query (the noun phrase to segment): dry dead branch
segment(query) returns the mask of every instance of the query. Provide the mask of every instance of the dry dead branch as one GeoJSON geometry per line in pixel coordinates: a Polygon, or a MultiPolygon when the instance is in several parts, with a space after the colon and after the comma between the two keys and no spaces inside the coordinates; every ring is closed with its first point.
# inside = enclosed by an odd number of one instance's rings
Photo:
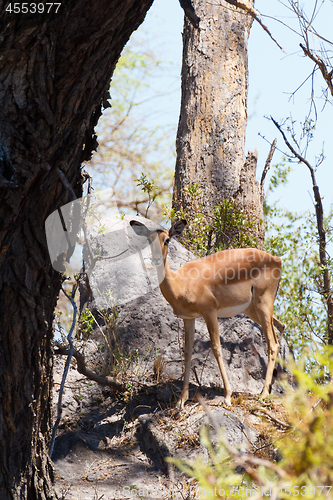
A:
{"type": "MultiPolygon", "coordinates": [[[[94,381],[101,385],[108,386],[120,392],[125,392],[125,386],[116,380],[114,377],[108,376],[99,375],[93,371],[87,368],[84,356],[80,353],[74,349],[73,356],[77,362],[77,369],[79,373],[80,373],[89,379],[94,381]]],[[[56,344],[55,354],[62,355],[69,355],[69,350],[64,347],[60,344],[56,344]]]]}
{"type": "Polygon", "coordinates": [[[270,412],[265,408],[258,406],[254,406],[256,407],[252,408],[252,413],[258,414],[256,413],[260,412],[266,415],[273,421],[279,425],[285,428],[289,429],[290,427],[290,425],[284,422],[276,417],[270,412]]]}
{"type": "Polygon", "coordinates": [[[318,236],[319,256],[320,263],[323,275],[323,296],[325,299],[327,307],[327,336],[328,344],[333,344],[333,298],[331,288],[331,280],[329,272],[329,267],[328,263],[327,250],[326,231],[324,221],[324,212],[322,200],[320,193],[319,186],[317,185],[314,167],[299,153],[295,149],[290,143],[280,125],[271,117],[271,119],[283,137],[285,143],[294,157],[301,163],[305,164],[309,169],[312,181],[312,185],[314,196],[318,236]]]}
{"type": "Polygon", "coordinates": [[[268,171],[270,167],[273,155],[275,151],[276,147],[277,139],[275,138],[271,145],[269,153],[265,163],[265,165],[261,178],[260,185],[263,190],[265,178],[268,171]]]}

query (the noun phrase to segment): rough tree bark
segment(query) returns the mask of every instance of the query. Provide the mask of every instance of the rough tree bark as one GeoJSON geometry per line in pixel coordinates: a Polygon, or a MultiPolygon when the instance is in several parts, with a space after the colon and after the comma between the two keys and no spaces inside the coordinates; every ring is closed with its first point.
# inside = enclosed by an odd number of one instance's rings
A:
{"type": "MultiPolygon", "coordinates": [[[[182,97],[177,139],[177,155],[174,192],[174,205],[181,204],[192,218],[191,202],[184,188],[197,182],[202,193],[202,202],[207,219],[215,206],[223,200],[230,200],[249,217],[256,221],[254,229],[258,239],[258,247],[262,245],[264,235],[263,212],[260,186],[255,179],[257,160],[257,152],[250,152],[244,160],[245,135],[247,120],[248,65],[247,52],[247,43],[252,20],[251,16],[233,5],[233,0],[213,2],[193,0],[194,9],[200,20],[198,29],[185,18],[183,40],[182,97]]],[[[253,7],[253,0],[248,0],[249,7],[253,7]]]]}
{"type": "Polygon", "coordinates": [[[122,49],[132,33],[143,20],[153,0],[74,0],[62,3],[58,12],[18,14],[6,12],[8,2],[0,1],[0,295],[0,500],[48,499],[52,497],[52,464],[48,457],[48,443],[50,436],[50,404],[52,380],[52,327],[53,313],[61,283],[61,276],[52,269],[47,251],[44,224],[46,218],[54,210],[71,200],[71,195],[61,178],[63,173],[78,197],[81,193],[81,163],[89,159],[97,144],[94,128],[102,111],[102,103],[106,101],[111,76],[122,49]]]}

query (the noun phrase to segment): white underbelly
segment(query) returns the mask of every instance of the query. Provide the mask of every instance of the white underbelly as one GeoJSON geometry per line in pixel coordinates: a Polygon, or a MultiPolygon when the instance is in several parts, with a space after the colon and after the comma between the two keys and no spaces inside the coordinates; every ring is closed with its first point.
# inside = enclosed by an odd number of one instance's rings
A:
{"type": "Polygon", "coordinates": [[[175,312],[174,310],[174,314],[178,317],[182,319],[194,319],[202,317],[202,315],[198,313],[189,313],[175,312]]]}
{"type": "MultiPolygon", "coordinates": [[[[217,310],[217,317],[222,318],[232,317],[242,313],[248,308],[252,300],[252,296],[249,301],[245,303],[240,305],[227,307],[217,310]]],[[[178,317],[182,319],[195,319],[203,316],[202,314],[194,312],[185,312],[177,310],[173,310],[174,314],[178,317]]]]}
{"type": "Polygon", "coordinates": [[[250,306],[252,300],[252,296],[251,298],[247,303],[241,304],[237,306],[233,306],[219,309],[217,312],[217,317],[222,318],[232,317],[242,313],[250,306]]]}

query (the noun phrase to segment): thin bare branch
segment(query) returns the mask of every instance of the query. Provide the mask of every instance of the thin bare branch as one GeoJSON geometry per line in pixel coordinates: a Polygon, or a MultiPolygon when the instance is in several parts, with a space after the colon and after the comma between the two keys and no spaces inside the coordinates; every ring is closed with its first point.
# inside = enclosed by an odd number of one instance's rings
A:
{"type": "Polygon", "coordinates": [[[275,138],[272,143],[270,149],[268,156],[266,160],[264,169],[262,173],[260,184],[262,189],[263,189],[265,178],[270,167],[271,161],[276,148],[277,139],[275,138]]]}
{"type": "Polygon", "coordinates": [[[274,124],[277,128],[281,134],[283,138],[285,143],[294,156],[300,161],[298,162],[304,163],[308,168],[311,174],[313,185],[316,185],[314,170],[310,163],[298,153],[290,143],[280,125],[271,117],[271,119],[274,124]]]}
{"type": "MultiPolygon", "coordinates": [[[[306,77],[303,81],[294,91],[290,93],[289,101],[294,97],[296,93],[300,90],[311,77],[313,78],[313,76],[315,72],[318,68],[315,66],[311,73],[306,77]]],[[[312,83],[312,87],[313,89],[313,85],[312,83]]]]}
{"type": "Polygon", "coordinates": [[[316,54],[316,55],[311,51],[308,45],[306,46],[300,43],[300,47],[301,47],[305,55],[311,59],[318,67],[321,72],[324,79],[327,84],[332,96],[333,96],[333,85],[332,80],[333,70],[329,71],[328,70],[326,65],[322,58],[316,54]]]}

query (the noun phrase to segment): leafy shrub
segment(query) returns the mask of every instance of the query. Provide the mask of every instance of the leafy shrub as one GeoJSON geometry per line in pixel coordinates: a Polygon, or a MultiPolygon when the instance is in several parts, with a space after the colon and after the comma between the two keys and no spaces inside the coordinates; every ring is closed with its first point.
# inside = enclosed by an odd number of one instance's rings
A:
{"type": "Polygon", "coordinates": [[[184,189],[186,197],[190,202],[194,215],[189,215],[188,210],[178,203],[178,209],[172,208],[166,215],[173,221],[181,219],[186,219],[188,224],[184,232],[183,241],[185,246],[196,255],[200,257],[222,250],[231,248],[254,247],[258,244],[255,234],[256,220],[249,217],[241,210],[237,209],[233,201],[227,199],[215,206],[207,223],[207,216],[203,207],[202,197],[202,193],[197,182],[184,189]]]}
{"type": "Polygon", "coordinates": [[[201,428],[201,442],[208,449],[209,458],[206,462],[201,456],[190,462],[174,459],[167,459],[189,476],[196,479],[197,484],[192,491],[200,491],[200,498],[254,498],[259,499],[269,497],[282,500],[296,497],[307,499],[333,499],[333,384],[330,377],[333,372],[333,348],[328,346],[312,354],[313,364],[309,373],[304,372],[304,362],[290,362],[290,369],[297,385],[296,390],[286,385],[286,394],[283,401],[288,412],[290,428],[276,443],[281,459],[278,464],[240,452],[229,445],[221,433],[215,448],[210,440],[207,428],[201,428]]]}

